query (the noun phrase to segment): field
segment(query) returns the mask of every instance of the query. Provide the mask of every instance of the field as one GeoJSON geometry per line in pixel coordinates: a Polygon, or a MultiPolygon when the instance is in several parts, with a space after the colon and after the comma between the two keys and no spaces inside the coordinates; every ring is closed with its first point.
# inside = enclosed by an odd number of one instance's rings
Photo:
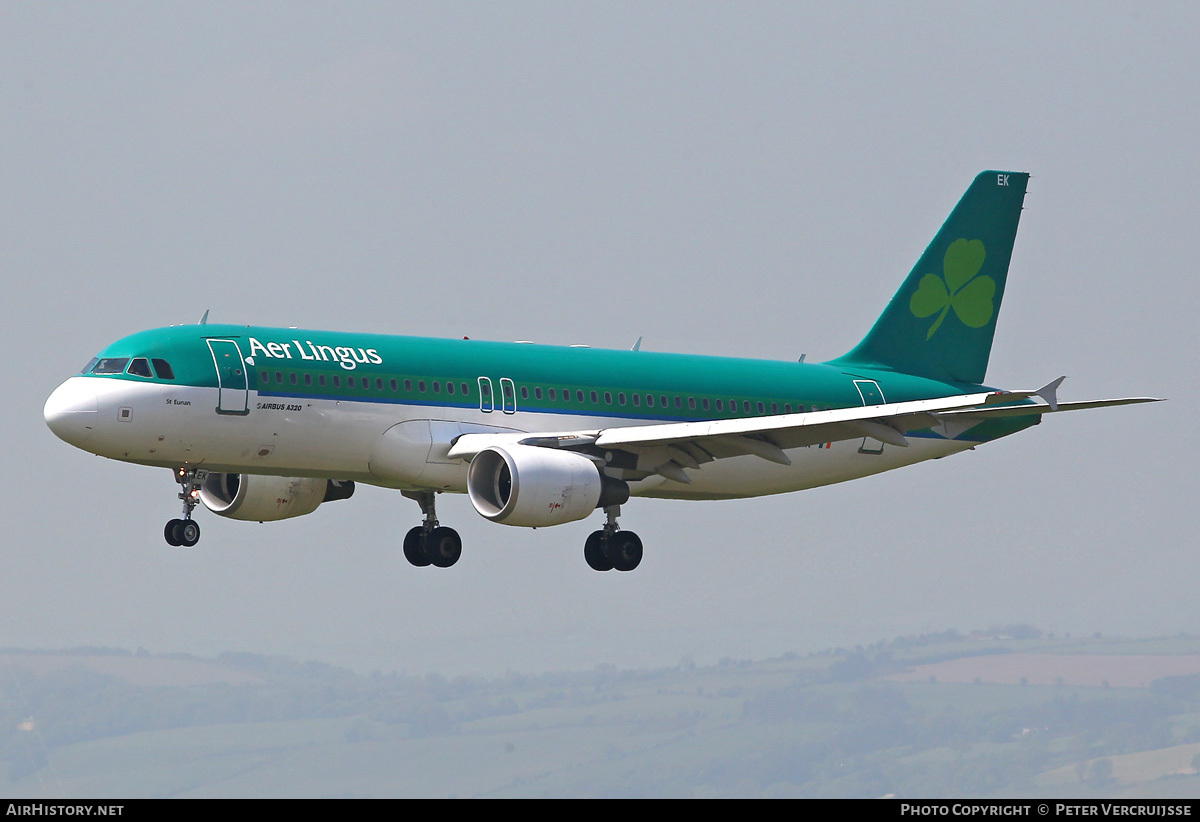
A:
{"type": "Polygon", "coordinates": [[[0,789],[7,795],[34,797],[501,797],[627,797],[1004,796],[1164,797],[1200,794],[1200,641],[1187,637],[1141,640],[968,637],[949,632],[807,655],[655,670],[621,670],[605,665],[590,671],[475,677],[364,675],[318,663],[240,653],[209,659],[92,649],[54,653],[10,650],[0,655],[0,789]]]}
{"type": "Polygon", "coordinates": [[[974,683],[1048,685],[1061,685],[1091,687],[1122,687],[1149,688],[1156,678],[1200,674],[1200,655],[1055,655],[1047,653],[1012,653],[1001,655],[969,657],[916,666],[905,672],[888,676],[890,682],[934,681],[948,683],[974,683]]]}

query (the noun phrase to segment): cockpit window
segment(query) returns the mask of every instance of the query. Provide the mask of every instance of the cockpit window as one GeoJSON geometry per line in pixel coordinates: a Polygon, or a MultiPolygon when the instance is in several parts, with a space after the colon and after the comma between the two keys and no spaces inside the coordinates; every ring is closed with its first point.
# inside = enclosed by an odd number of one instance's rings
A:
{"type": "Polygon", "coordinates": [[[151,371],[149,361],[145,358],[135,358],[130,363],[127,370],[129,374],[142,377],[152,377],[153,375],[151,371]]]}
{"type": "Polygon", "coordinates": [[[169,363],[165,359],[154,358],[152,361],[155,371],[160,379],[170,380],[174,380],[175,376],[169,363]]]}
{"type": "Polygon", "coordinates": [[[90,373],[97,374],[119,374],[124,372],[129,362],[129,358],[104,358],[98,360],[90,373]]]}
{"type": "Polygon", "coordinates": [[[91,372],[93,368],[98,362],[98,358],[92,357],[79,373],[82,374],[86,374],[91,372]]]}

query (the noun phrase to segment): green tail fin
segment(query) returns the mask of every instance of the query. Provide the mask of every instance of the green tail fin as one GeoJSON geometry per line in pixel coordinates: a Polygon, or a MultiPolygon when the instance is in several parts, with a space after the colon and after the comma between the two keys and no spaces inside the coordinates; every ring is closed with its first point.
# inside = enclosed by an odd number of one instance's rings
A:
{"type": "Polygon", "coordinates": [[[1028,178],[1026,173],[986,171],[977,176],[866,337],[852,351],[832,363],[876,367],[944,381],[980,384],[984,379],[1028,178]]]}

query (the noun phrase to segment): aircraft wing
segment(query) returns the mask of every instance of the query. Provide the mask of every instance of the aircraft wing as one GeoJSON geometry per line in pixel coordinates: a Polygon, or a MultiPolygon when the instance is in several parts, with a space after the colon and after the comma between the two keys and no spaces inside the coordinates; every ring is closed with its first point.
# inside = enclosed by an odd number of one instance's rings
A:
{"type": "Polygon", "coordinates": [[[448,456],[469,459],[487,447],[519,444],[572,450],[613,449],[638,454],[635,471],[662,475],[684,482],[690,481],[682,468],[699,468],[702,463],[733,456],[752,455],[785,465],[792,463],[785,450],[804,446],[867,437],[902,448],[908,445],[907,432],[931,429],[950,439],[991,416],[1020,416],[1155,401],[1145,397],[1064,403],[1057,402],[1056,391],[1061,379],[1033,391],[992,391],[932,399],[780,415],[690,422],[648,424],[580,431],[461,435],[452,445],[448,456]],[[1041,401],[1027,402],[1035,396],[1041,401]]]}

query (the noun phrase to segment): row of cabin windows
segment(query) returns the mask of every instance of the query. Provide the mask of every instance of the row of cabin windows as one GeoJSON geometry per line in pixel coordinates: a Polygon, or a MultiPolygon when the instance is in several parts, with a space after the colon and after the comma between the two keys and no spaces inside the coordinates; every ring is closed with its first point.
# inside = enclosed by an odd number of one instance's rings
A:
{"type": "Polygon", "coordinates": [[[139,377],[150,378],[156,377],[166,380],[174,380],[175,376],[169,363],[165,359],[138,357],[136,358],[95,358],[80,372],[86,374],[107,375],[124,373],[139,377]]]}
{"type": "MultiPolygon", "coordinates": [[[[287,372],[286,382],[293,386],[298,386],[302,380],[306,387],[314,386],[339,388],[343,386],[342,375],[317,374],[315,382],[313,374],[307,372],[301,376],[293,372],[287,372]]],[[[468,383],[464,382],[457,385],[452,382],[433,381],[427,385],[426,380],[418,380],[415,385],[420,393],[425,393],[428,387],[436,394],[440,394],[444,389],[447,394],[454,395],[459,392],[465,397],[469,392],[468,383]]],[[[345,376],[345,387],[353,389],[371,390],[371,377],[345,376]]],[[[259,385],[271,385],[272,373],[264,370],[260,372],[259,385]]],[[[277,370],[274,374],[274,384],[285,385],[285,373],[277,370]]],[[[391,392],[400,391],[400,382],[392,377],[387,384],[391,392]]],[[[375,391],[385,391],[384,379],[377,376],[374,380],[375,391]]],[[[404,391],[409,392],[413,391],[413,381],[406,378],[403,382],[404,391]]]]}
{"type": "MultiPolygon", "coordinates": [[[[644,405],[648,408],[660,407],[669,410],[672,404],[671,398],[664,394],[659,395],[617,392],[616,397],[617,405],[626,406],[629,401],[636,407],[644,405]]],[[[726,400],[717,399],[686,397],[686,406],[690,410],[726,412],[726,400]]],[[[557,402],[560,395],[563,402],[572,402],[572,389],[548,388],[544,395],[542,387],[535,387],[532,392],[535,399],[541,401],[545,395],[552,402],[557,402]]],[[[342,375],[317,374],[316,384],[320,387],[342,388],[342,375]]],[[[741,400],[741,412],[748,413],[766,414],[768,405],[762,401],[741,400]]],[[[297,387],[302,380],[306,387],[314,386],[314,376],[310,373],[299,375],[294,372],[287,372],[286,383],[297,387]]],[[[371,390],[371,377],[347,376],[345,386],[349,388],[371,390]]],[[[447,380],[443,386],[448,396],[460,392],[463,397],[469,396],[469,384],[465,382],[457,384],[447,380]]],[[[432,393],[440,394],[444,383],[437,381],[416,380],[417,392],[424,393],[431,387],[432,393]]],[[[593,404],[599,404],[601,393],[593,389],[587,394],[581,389],[574,389],[575,402],[584,403],[587,396],[593,404]]],[[[769,406],[771,414],[792,413],[792,403],[785,403],[781,411],[779,403],[773,401],[769,406]]],[[[260,385],[271,385],[272,373],[264,370],[260,372],[260,385]]],[[[739,399],[728,399],[728,413],[738,413],[739,399]]],[[[685,398],[676,394],[673,398],[674,409],[681,410],[684,406],[685,398]]],[[[285,385],[285,373],[277,370],[274,374],[274,384],[285,385]]],[[[387,382],[391,392],[398,392],[400,385],[398,379],[392,378],[387,382]]],[[[604,404],[613,405],[613,392],[604,391],[603,396],[604,404]]],[[[485,400],[490,400],[490,385],[485,381],[481,386],[485,400]]],[[[384,379],[377,376],[374,381],[376,391],[384,391],[384,379]]],[[[403,381],[404,392],[412,392],[414,383],[410,378],[403,381]]],[[[529,400],[530,388],[522,385],[520,392],[522,399],[529,400]]],[[[502,384],[506,398],[511,399],[511,390],[507,384],[502,384]]],[[[805,405],[798,404],[795,411],[805,412],[805,405]]]]}
{"type": "MultiPolygon", "coordinates": [[[[640,407],[644,403],[647,408],[656,408],[656,397],[652,394],[631,393],[628,398],[624,392],[617,392],[616,397],[618,406],[627,406],[627,400],[635,407],[640,407]]],[[[698,410],[709,411],[715,408],[716,412],[724,412],[726,407],[725,399],[717,399],[711,402],[709,398],[686,397],[686,402],[688,410],[698,410]]],[[[756,409],[759,414],[766,414],[767,405],[762,401],[742,400],[742,412],[751,413],[756,409]]],[[[668,409],[672,406],[668,396],[659,394],[657,398],[658,407],[668,409]]],[[[684,406],[684,397],[676,395],[673,399],[674,408],[682,410],[684,406]]],[[[739,400],[731,398],[728,402],[729,413],[737,413],[739,400]]],[[[603,392],[604,404],[612,405],[613,400],[612,392],[603,392]]],[[[534,387],[533,392],[534,398],[540,401],[543,397],[542,387],[534,387]]],[[[779,403],[773,401],[770,405],[770,413],[775,414],[781,413],[779,403]]],[[[556,401],[556,388],[549,388],[547,392],[550,401],[556,401]]],[[[570,402],[571,389],[563,389],[562,397],[565,402],[570,402]]],[[[593,390],[590,394],[591,402],[596,405],[599,401],[598,392],[593,390]]],[[[528,399],[530,394],[529,387],[520,388],[522,399],[528,399]]],[[[583,390],[576,390],[577,402],[583,402],[585,397],[583,390]]],[[[782,413],[792,413],[792,405],[785,402],[782,413]]],[[[804,405],[797,405],[797,411],[803,411],[804,405]]]]}

